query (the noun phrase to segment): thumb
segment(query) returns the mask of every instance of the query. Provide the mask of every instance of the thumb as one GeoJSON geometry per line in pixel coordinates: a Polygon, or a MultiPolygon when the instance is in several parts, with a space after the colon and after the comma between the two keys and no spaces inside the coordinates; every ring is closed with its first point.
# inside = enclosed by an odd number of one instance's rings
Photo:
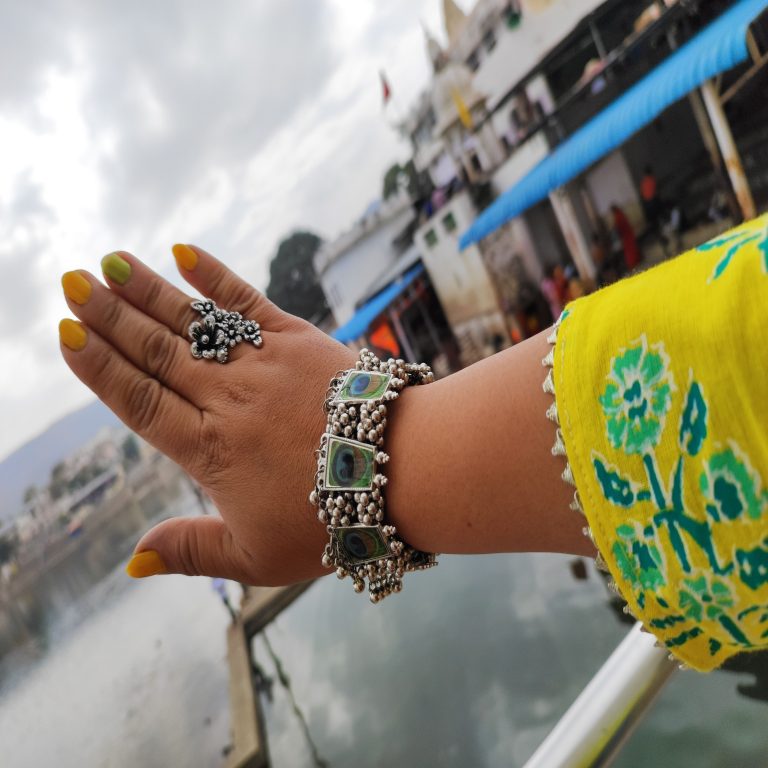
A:
{"type": "Polygon", "coordinates": [[[153,528],[144,535],[136,546],[133,556],[125,568],[128,575],[137,578],[161,574],[174,573],[188,575],[205,575],[249,583],[253,580],[253,560],[233,539],[223,520],[213,517],[169,518],[153,528]]]}

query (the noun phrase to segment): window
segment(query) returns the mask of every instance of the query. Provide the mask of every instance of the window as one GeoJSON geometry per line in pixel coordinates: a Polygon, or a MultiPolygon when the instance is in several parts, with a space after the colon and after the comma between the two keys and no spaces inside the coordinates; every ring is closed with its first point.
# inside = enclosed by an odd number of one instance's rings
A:
{"type": "Polygon", "coordinates": [[[496,44],[496,38],[494,33],[492,29],[488,29],[483,37],[482,43],[488,53],[493,50],[496,44]]]}
{"type": "Polygon", "coordinates": [[[519,0],[512,0],[508,4],[504,12],[506,16],[506,21],[508,29],[515,29],[521,24],[522,14],[519,0]]]}
{"type": "Polygon", "coordinates": [[[442,218],[442,222],[446,232],[450,234],[457,229],[457,225],[454,214],[451,211],[442,218]]]}
{"type": "Polygon", "coordinates": [[[425,234],[425,240],[427,245],[432,248],[437,244],[438,240],[437,235],[433,229],[429,229],[425,234]]]}
{"type": "Polygon", "coordinates": [[[479,68],[479,59],[477,53],[477,51],[473,51],[467,59],[466,62],[467,67],[473,72],[479,68]]]}

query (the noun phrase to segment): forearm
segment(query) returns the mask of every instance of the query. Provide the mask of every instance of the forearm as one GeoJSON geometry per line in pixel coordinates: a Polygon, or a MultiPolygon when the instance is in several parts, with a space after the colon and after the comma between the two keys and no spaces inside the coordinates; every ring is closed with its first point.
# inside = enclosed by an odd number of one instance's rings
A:
{"type": "Polygon", "coordinates": [[[553,398],[541,389],[546,373],[541,361],[549,350],[546,332],[429,386],[407,388],[392,409],[387,438],[389,484],[387,488],[388,517],[408,543],[423,550],[450,553],[545,551],[592,555],[595,549],[583,533],[584,519],[568,507],[574,492],[560,477],[566,464],[551,453],[556,428],[544,415],[553,398]]]}

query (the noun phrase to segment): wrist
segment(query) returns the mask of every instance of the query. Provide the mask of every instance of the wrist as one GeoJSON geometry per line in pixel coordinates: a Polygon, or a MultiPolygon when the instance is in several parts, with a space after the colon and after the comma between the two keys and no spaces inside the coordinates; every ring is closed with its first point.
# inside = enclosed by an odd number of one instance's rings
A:
{"type": "Polygon", "coordinates": [[[552,398],[541,389],[544,377],[541,361],[549,349],[544,333],[426,387],[408,388],[393,406],[385,449],[389,455],[388,517],[411,545],[426,551],[460,554],[503,552],[542,551],[591,554],[590,544],[581,533],[582,521],[570,508],[571,488],[561,480],[562,463],[551,455],[556,427],[544,416],[552,398]]]}
{"type": "Polygon", "coordinates": [[[413,387],[403,391],[397,401],[390,406],[389,424],[384,447],[390,458],[387,468],[389,482],[387,488],[387,520],[398,529],[404,539],[420,550],[430,552],[444,552],[440,545],[443,538],[437,524],[437,511],[427,507],[423,500],[434,496],[433,484],[440,481],[434,472],[429,472],[429,451],[431,442],[429,396],[438,384],[427,387],[413,387]]]}

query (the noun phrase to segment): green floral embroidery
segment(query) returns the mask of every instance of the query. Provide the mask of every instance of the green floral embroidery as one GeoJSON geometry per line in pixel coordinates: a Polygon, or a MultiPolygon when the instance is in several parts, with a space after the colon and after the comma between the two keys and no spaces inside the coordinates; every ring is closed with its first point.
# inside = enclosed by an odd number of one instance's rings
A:
{"type": "Polygon", "coordinates": [[[707,500],[706,509],[714,521],[718,522],[723,518],[735,520],[745,513],[752,519],[757,519],[761,516],[763,509],[768,503],[768,492],[760,492],[760,476],[751,468],[748,458],[740,451],[736,445],[732,443],[732,447],[713,455],[706,463],[699,482],[701,490],[707,500]]]}
{"type": "MultiPolygon", "coordinates": [[[[704,389],[691,373],[676,433],[680,452],[671,467],[660,468],[656,448],[660,443],[676,389],[663,343],[649,344],[644,336],[612,359],[604,390],[598,399],[604,413],[607,442],[627,456],[641,456],[642,466],[645,476],[641,482],[595,451],[591,462],[602,494],[610,504],[626,509],[625,521],[617,527],[611,554],[641,609],[652,599],[668,613],[655,621],[654,628],[668,630],[680,624],[680,632],[665,643],[679,646],[702,634],[703,630],[697,623],[715,624],[708,646],[714,656],[724,645],[749,647],[752,643],[746,633],[753,634],[736,611],[736,601],[728,579],[734,572],[752,590],[768,582],[768,540],[753,550],[736,550],[724,563],[716,551],[713,527],[728,525],[742,515],[755,520],[768,511],[768,494],[746,455],[732,440],[725,449],[706,456],[709,408],[704,389]],[[680,613],[676,615],[658,592],[668,586],[665,556],[675,558],[686,576],[679,585],[677,597],[680,613]],[[650,524],[642,524],[632,516],[638,505],[651,503],[655,508],[650,524]],[[689,475],[699,478],[699,498],[685,500],[697,483],[684,480],[689,475]],[[704,556],[709,570],[702,573],[693,552],[704,556]],[[694,510],[703,504],[708,514],[703,520],[694,510]]],[[[744,232],[726,239],[744,244],[744,232]]],[[[648,510],[642,509],[642,520],[648,520],[648,510]]]]}
{"type": "Polygon", "coordinates": [[[765,539],[763,544],[751,550],[736,549],[735,555],[739,577],[750,589],[756,590],[768,582],[768,539],[765,539]]]}
{"type": "Polygon", "coordinates": [[[691,456],[696,456],[700,450],[707,433],[707,407],[701,387],[698,382],[692,381],[687,395],[680,425],[679,438],[680,447],[691,456]]]}
{"type": "Polygon", "coordinates": [[[768,637],[768,629],[765,628],[768,621],[768,605],[761,604],[751,606],[745,610],[741,611],[737,616],[738,620],[743,620],[743,626],[746,627],[745,632],[747,636],[760,638],[762,640],[768,637]]]}
{"type": "Polygon", "coordinates": [[[672,615],[658,619],[654,619],[649,622],[651,626],[657,629],[667,629],[679,623],[682,623],[686,621],[685,616],[677,615],[672,615]]]}
{"type": "Polygon", "coordinates": [[[716,619],[724,613],[725,608],[733,607],[734,600],[728,585],[722,580],[703,574],[695,579],[683,579],[684,588],[680,592],[680,608],[686,616],[698,622],[702,621],[705,614],[708,619],[716,619]]]}
{"type": "Polygon", "coordinates": [[[623,478],[615,468],[608,465],[604,458],[598,454],[593,454],[593,465],[604,495],[607,500],[618,506],[631,507],[636,498],[636,488],[630,480],[623,478]]]}
{"type": "Polygon", "coordinates": [[[747,244],[758,241],[757,247],[763,256],[763,268],[768,274],[768,231],[764,231],[755,233],[753,228],[745,228],[737,232],[714,239],[698,247],[696,251],[705,252],[727,245],[729,246],[725,254],[716,265],[708,280],[708,284],[720,278],[730,265],[734,256],[747,244]]]}
{"type": "Polygon", "coordinates": [[[765,238],[758,244],[758,248],[762,254],[763,258],[763,269],[768,275],[768,232],[765,238]]]}
{"type": "Polygon", "coordinates": [[[700,627],[693,627],[692,629],[686,630],[674,637],[665,639],[665,643],[666,647],[671,648],[682,645],[702,634],[702,631],[700,627]]]}
{"type": "Polygon", "coordinates": [[[680,592],[680,608],[689,618],[699,623],[706,619],[717,622],[731,637],[731,644],[743,646],[751,646],[750,642],[727,609],[733,608],[736,603],[729,586],[726,582],[705,573],[694,579],[686,579],[682,582],[685,586],[680,592]]]}
{"type": "Polygon", "coordinates": [[[675,389],[672,375],[668,368],[668,360],[661,342],[649,348],[644,334],[636,344],[613,359],[607,385],[599,401],[607,417],[607,433],[612,446],[630,454],[643,454],[659,443],[665,418],[671,404],[671,394],[675,389]]]}
{"type": "Polygon", "coordinates": [[[664,573],[665,569],[662,554],[655,540],[655,532],[651,525],[642,530],[639,525],[623,524],[616,529],[617,539],[613,546],[613,553],[624,578],[631,583],[638,601],[643,605],[645,591],[653,592],[666,584],[664,573]]]}

